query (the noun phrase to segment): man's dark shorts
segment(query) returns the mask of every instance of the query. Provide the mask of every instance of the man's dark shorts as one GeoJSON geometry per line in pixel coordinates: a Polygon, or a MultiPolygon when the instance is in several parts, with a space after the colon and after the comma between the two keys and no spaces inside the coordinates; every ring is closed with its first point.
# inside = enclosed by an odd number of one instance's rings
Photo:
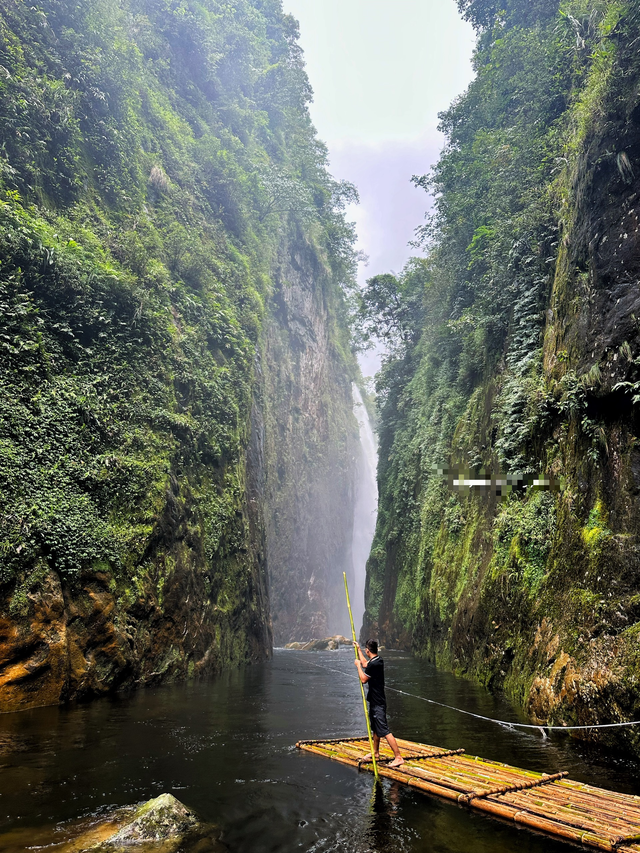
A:
{"type": "Polygon", "coordinates": [[[379,737],[384,737],[391,733],[387,722],[385,706],[377,705],[369,705],[369,715],[372,729],[375,735],[379,737]]]}

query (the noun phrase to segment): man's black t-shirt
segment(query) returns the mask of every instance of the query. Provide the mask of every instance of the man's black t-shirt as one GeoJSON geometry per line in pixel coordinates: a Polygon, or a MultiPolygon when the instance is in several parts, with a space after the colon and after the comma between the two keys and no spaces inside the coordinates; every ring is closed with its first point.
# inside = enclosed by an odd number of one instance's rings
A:
{"type": "Polygon", "coordinates": [[[369,677],[368,686],[368,694],[367,698],[370,704],[374,706],[386,706],[386,698],[384,684],[384,667],[383,660],[378,656],[369,660],[364,672],[369,677]]]}

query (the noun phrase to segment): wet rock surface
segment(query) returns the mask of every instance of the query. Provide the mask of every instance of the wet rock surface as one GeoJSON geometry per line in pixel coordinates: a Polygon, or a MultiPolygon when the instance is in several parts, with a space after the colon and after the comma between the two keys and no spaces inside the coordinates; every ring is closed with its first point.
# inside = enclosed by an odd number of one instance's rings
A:
{"type": "Polygon", "coordinates": [[[135,813],[133,820],[122,828],[112,837],[108,840],[108,844],[116,848],[120,846],[130,846],[152,841],[164,841],[178,838],[198,826],[198,820],[195,814],[170,794],[164,794],[141,806],[135,813]]]}
{"type": "MultiPolygon", "coordinates": [[[[562,177],[563,196],[552,226],[541,220],[536,247],[517,269],[505,263],[510,285],[537,300],[535,310],[514,306],[509,334],[490,376],[479,372],[439,454],[448,455],[451,463],[481,470],[545,471],[563,485],[547,494],[530,489],[509,497],[442,490],[436,498],[435,480],[425,478],[436,436],[445,436],[442,399],[435,393],[446,359],[433,348],[403,386],[397,376],[385,389],[394,398],[381,418],[380,513],[376,540],[368,565],[367,611],[363,631],[396,648],[406,646],[434,663],[477,678],[491,689],[504,690],[539,723],[584,727],[573,735],[640,755],[640,738],[634,726],[597,730],[592,727],[640,719],[639,667],[640,465],[638,452],[640,384],[640,176],[635,165],[640,157],[637,44],[638,17],[615,43],[616,59],[609,76],[602,76],[601,100],[562,177]]],[[[567,135],[566,150],[577,140],[567,135]]]]}
{"type": "MultiPolygon", "coordinates": [[[[52,845],[61,853],[153,853],[224,853],[226,846],[220,842],[220,829],[214,825],[202,822],[197,815],[172,795],[165,793],[141,805],[121,808],[99,818],[95,817],[74,822],[65,828],[56,827],[53,838],[47,840],[41,833],[38,838],[38,849],[52,845]],[[60,838],[61,829],[66,837],[60,838]]],[[[25,847],[19,846],[20,840],[17,836],[13,839],[4,838],[2,849],[12,853],[25,847]]]]}
{"type": "Polygon", "coordinates": [[[205,575],[197,572],[198,560],[177,542],[173,572],[164,582],[161,599],[151,577],[143,579],[135,597],[120,596],[111,572],[87,573],[72,584],[64,582],[55,571],[49,569],[38,587],[29,592],[22,612],[11,613],[12,601],[0,601],[0,631],[0,711],[9,712],[100,696],[117,690],[191,677],[206,677],[226,666],[257,661],[270,654],[271,633],[264,617],[268,611],[263,568],[256,559],[248,533],[245,552],[236,564],[244,566],[251,579],[249,598],[252,607],[247,607],[242,584],[238,584],[230,613],[221,615],[216,601],[206,594],[205,575]]]}
{"type": "Polygon", "coordinates": [[[274,270],[274,288],[261,365],[264,373],[263,406],[265,445],[265,497],[264,501],[270,605],[275,645],[323,636],[348,630],[348,616],[344,603],[343,570],[351,580],[352,564],[351,551],[356,465],[359,437],[353,410],[351,383],[352,366],[337,342],[337,330],[331,318],[336,309],[330,302],[326,268],[316,250],[298,236],[283,243],[274,270]]]}
{"type": "Polygon", "coordinates": [[[313,651],[336,650],[341,646],[351,646],[353,641],[341,635],[335,635],[335,636],[322,639],[314,639],[304,642],[292,642],[285,645],[286,649],[305,651],[313,651]]]}

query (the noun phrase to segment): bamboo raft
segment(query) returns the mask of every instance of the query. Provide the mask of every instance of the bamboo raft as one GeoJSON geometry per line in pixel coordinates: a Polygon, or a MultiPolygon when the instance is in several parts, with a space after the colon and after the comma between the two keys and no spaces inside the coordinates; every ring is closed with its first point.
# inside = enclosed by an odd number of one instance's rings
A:
{"type": "MultiPolygon", "coordinates": [[[[399,769],[387,766],[393,757],[389,748],[381,744],[378,768],[380,775],[403,783],[429,794],[459,803],[534,830],[599,850],[640,853],[640,797],[613,792],[570,780],[564,772],[551,775],[524,770],[505,764],[465,755],[463,749],[447,750],[419,743],[397,739],[405,762],[399,769]]],[[[334,740],[298,741],[297,747],[373,773],[373,764],[363,759],[369,752],[369,739],[360,737],[334,740]]]]}

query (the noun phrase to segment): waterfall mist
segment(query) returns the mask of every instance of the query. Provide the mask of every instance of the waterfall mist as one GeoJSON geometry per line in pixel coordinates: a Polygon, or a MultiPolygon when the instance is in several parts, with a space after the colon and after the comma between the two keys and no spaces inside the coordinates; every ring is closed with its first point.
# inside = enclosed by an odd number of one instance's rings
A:
{"type": "Polygon", "coordinates": [[[366,564],[370,551],[375,529],[378,503],[376,474],[377,466],[377,451],[375,439],[367,411],[358,387],[353,383],[352,388],[354,407],[354,413],[359,425],[360,447],[357,469],[352,549],[353,581],[353,590],[351,595],[354,623],[358,635],[361,629],[364,613],[364,597],[366,570],[366,564]]]}

